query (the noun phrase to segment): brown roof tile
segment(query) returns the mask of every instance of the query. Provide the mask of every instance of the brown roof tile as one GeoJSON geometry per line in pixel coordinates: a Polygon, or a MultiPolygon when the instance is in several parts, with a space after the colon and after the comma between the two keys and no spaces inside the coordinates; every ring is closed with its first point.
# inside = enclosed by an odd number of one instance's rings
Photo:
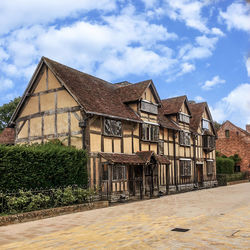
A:
{"type": "Polygon", "coordinates": [[[43,58],[48,65],[59,79],[64,83],[69,90],[75,97],[87,113],[94,113],[105,114],[111,116],[138,121],[142,121],[139,117],[131,108],[124,104],[119,95],[117,95],[115,91],[117,87],[110,83],[96,77],[87,74],[66,66],[47,58],[43,58]]]}
{"type": "Polygon", "coordinates": [[[121,96],[121,98],[124,103],[129,102],[137,101],[138,100],[142,97],[143,93],[151,82],[151,80],[145,80],[147,81],[137,82],[139,83],[132,84],[117,88],[116,93],[117,95],[121,96]]]}
{"type": "Polygon", "coordinates": [[[162,104],[163,112],[165,115],[174,114],[179,112],[183,103],[187,98],[185,95],[183,96],[175,97],[162,100],[162,104]]]}
{"type": "Polygon", "coordinates": [[[180,130],[180,127],[173,121],[168,117],[167,118],[165,114],[164,116],[164,109],[163,107],[159,107],[158,110],[158,122],[162,127],[171,129],[176,130],[180,130]]]}
{"type": "Polygon", "coordinates": [[[205,102],[201,103],[189,103],[189,107],[191,111],[192,115],[192,118],[190,120],[190,127],[193,132],[197,132],[200,122],[202,118],[202,115],[204,111],[206,104],[205,102]]]}
{"type": "Polygon", "coordinates": [[[141,151],[134,154],[129,154],[109,153],[99,153],[99,155],[105,159],[110,163],[130,164],[138,165],[145,164],[149,163],[151,159],[152,156],[155,157],[156,161],[157,161],[162,164],[168,164],[170,163],[166,156],[161,156],[157,155],[152,151],[141,151]]]}
{"type": "Polygon", "coordinates": [[[0,135],[0,144],[2,144],[13,145],[15,141],[15,130],[12,128],[5,128],[1,134],[0,135]]]}

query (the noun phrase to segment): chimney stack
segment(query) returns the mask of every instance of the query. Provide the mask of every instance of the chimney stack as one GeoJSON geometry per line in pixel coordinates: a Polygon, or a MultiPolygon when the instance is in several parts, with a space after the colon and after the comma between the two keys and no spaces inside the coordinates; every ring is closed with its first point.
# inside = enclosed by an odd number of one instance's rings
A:
{"type": "Polygon", "coordinates": [[[246,130],[249,134],[250,132],[250,124],[247,124],[246,126],[246,130]]]}

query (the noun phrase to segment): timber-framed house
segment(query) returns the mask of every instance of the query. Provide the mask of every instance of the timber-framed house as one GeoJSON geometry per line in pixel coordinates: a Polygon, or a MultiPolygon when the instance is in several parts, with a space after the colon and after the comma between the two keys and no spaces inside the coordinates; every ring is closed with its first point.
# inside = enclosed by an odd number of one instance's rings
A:
{"type": "Polygon", "coordinates": [[[90,75],[81,72],[46,58],[42,57],[18,106],[11,119],[9,126],[15,129],[15,143],[43,143],[51,139],[58,138],[65,144],[85,149],[89,153],[88,162],[89,186],[100,190],[100,194],[107,195],[112,200],[143,197],[150,197],[181,190],[212,186],[216,185],[215,144],[216,133],[214,129],[210,112],[207,103],[189,103],[187,97],[183,96],[161,100],[152,80],[148,80],[133,84],[126,82],[113,84],[90,75]]]}

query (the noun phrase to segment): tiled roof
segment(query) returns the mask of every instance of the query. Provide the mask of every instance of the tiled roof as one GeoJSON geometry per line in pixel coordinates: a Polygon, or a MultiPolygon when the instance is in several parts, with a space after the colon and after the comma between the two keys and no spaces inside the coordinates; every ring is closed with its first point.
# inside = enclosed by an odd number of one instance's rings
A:
{"type": "Polygon", "coordinates": [[[179,112],[183,103],[186,99],[187,98],[184,94],[184,96],[175,97],[162,100],[162,106],[163,112],[165,115],[174,114],[179,112]]]}
{"type": "Polygon", "coordinates": [[[202,118],[202,115],[204,111],[206,104],[207,103],[204,102],[200,103],[189,103],[189,107],[191,111],[192,115],[192,118],[190,120],[190,127],[193,132],[197,132],[200,122],[202,118]]]}
{"type": "Polygon", "coordinates": [[[110,163],[114,163],[127,164],[137,165],[146,164],[150,162],[152,156],[155,157],[156,161],[157,161],[162,164],[168,164],[170,163],[166,156],[161,156],[157,155],[152,151],[141,151],[134,154],[129,154],[109,153],[99,153],[99,155],[105,159],[110,163]]]}
{"type": "Polygon", "coordinates": [[[140,82],[133,84],[127,85],[119,88],[116,90],[116,94],[120,96],[123,102],[131,102],[136,101],[140,99],[143,93],[146,89],[150,83],[151,81],[152,80],[147,80],[145,81],[140,82]]]}
{"type": "Polygon", "coordinates": [[[105,114],[111,116],[138,121],[142,121],[139,117],[131,108],[124,104],[119,95],[116,94],[116,89],[115,85],[98,78],[76,70],[49,59],[48,58],[44,58],[45,61],[54,73],[66,86],[72,94],[78,101],[87,113],[92,113],[105,114]]]}
{"type": "Polygon", "coordinates": [[[158,122],[162,127],[171,129],[176,130],[180,130],[180,127],[173,121],[169,118],[164,115],[164,109],[163,107],[159,107],[158,110],[158,122]]]}
{"type": "Polygon", "coordinates": [[[0,144],[2,144],[13,145],[15,140],[15,130],[12,128],[5,128],[1,134],[0,135],[0,144]]]}

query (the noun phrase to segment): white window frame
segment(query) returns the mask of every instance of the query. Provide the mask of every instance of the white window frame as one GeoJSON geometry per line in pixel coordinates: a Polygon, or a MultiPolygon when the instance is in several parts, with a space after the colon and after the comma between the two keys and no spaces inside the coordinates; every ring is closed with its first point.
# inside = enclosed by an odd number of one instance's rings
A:
{"type": "Polygon", "coordinates": [[[209,130],[209,128],[210,120],[203,118],[202,121],[202,129],[205,130],[209,130]],[[205,122],[207,125],[207,127],[204,126],[205,122]]]}
{"type": "Polygon", "coordinates": [[[155,123],[148,123],[146,122],[141,124],[141,140],[146,141],[158,142],[159,138],[159,125],[155,123]],[[152,128],[156,129],[157,127],[157,134],[155,137],[154,132],[152,134],[152,128]],[[147,126],[147,129],[144,128],[147,126]],[[144,129],[144,133],[143,131],[144,129]]]}

